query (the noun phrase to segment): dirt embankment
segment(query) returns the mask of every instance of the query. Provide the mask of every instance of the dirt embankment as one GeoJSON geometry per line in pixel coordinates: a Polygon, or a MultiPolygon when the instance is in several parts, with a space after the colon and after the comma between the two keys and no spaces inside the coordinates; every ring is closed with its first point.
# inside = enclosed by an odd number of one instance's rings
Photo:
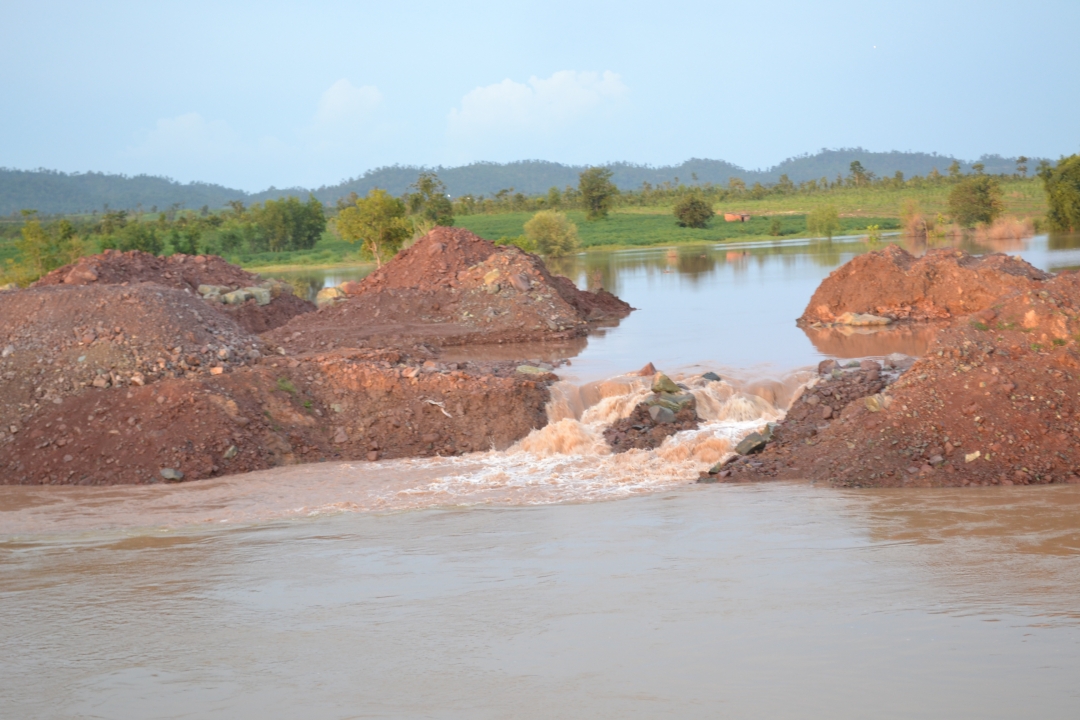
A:
{"type": "Polygon", "coordinates": [[[956,249],[935,249],[919,259],[893,244],[882,250],[860,255],[831,273],[819,286],[798,322],[802,325],[817,323],[834,323],[846,313],[873,315],[893,320],[929,321],[967,315],[988,308],[1010,291],[1036,288],[1052,276],[1015,257],[1001,254],[974,257],[956,249]]]}
{"type": "Polygon", "coordinates": [[[329,460],[359,460],[455,454],[508,446],[545,422],[544,409],[552,376],[523,376],[510,364],[448,364],[392,351],[342,351],[299,358],[264,358],[257,366],[226,374],[171,379],[140,387],[117,387],[78,394],[42,408],[16,435],[0,439],[0,466],[3,482],[11,484],[126,484],[197,479],[301,462],[329,460]]]}
{"type": "Polygon", "coordinates": [[[164,257],[138,251],[121,252],[107,249],[103,254],[81,258],[77,262],[50,272],[34,283],[32,287],[60,285],[72,286],[127,285],[151,283],[199,295],[199,288],[215,288],[214,294],[207,299],[207,304],[215,311],[228,315],[250,332],[262,333],[284,324],[292,318],[316,310],[313,304],[292,294],[292,289],[283,284],[263,281],[260,277],[227,262],[219,256],[193,256],[180,254],[164,257]],[[254,297],[231,304],[219,301],[222,294],[250,287],[262,287],[268,291],[261,302],[254,297]]]}
{"type": "Polygon", "coordinates": [[[310,305],[218,258],[175,256],[165,259],[138,253],[109,252],[52,273],[30,289],[0,294],[0,483],[90,485],[188,480],[323,459],[360,460],[454,454],[506,447],[546,423],[545,408],[555,376],[532,367],[520,372],[517,362],[444,362],[430,342],[502,342],[579,336],[591,322],[624,316],[630,308],[609,294],[582,293],[568,280],[551,276],[537,258],[513,248],[499,249],[465,231],[440,228],[356,288],[347,302],[309,314],[310,305]],[[286,327],[273,329],[297,310],[306,312],[286,327]]]}
{"type": "Polygon", "coordinates": [[[440,346],[563,340],[584,335],[592,322],[619,319],[632,311],[628,305],[606,291],[595,293],[580,290],[568,279],[551,275],[539,258],[512,246],[498,247],[464,229],[439,227],[360,282],[345,285],[346,299],[320,309],[318,314],[297,319],[267,335],[268,339],[294,352],[307,348],[353,347],[394,347],[420,342],[440,346]]]}
{"type": "MultiPolygon", "coordinates": [[[[928,353],[890,385],[888,374],[869,367],[847,370],[824,366],[821,379],[805,391],[774,431],[774,438],[761,453],[738,458],[714,473],[729,481],[778,478],[803,479],[854,487],[946,486],[1080,483],[1080,275],[1064,274],[1054,277],[1014,265],[1022,261],[987,258],[981,267],[1013,267],[999,285],[985,284],[980,290],[994,299],[973,302],[982,308],[972,315],[956,317],[966,305],[935,303],[955,317],[941,327],[928,353]]],[[[923,267],[972,267],[976,262],[959,256],[954,263],[941,253],[925,262],[923,267]]],[[[874,288],[872,278],[845,272],[848,284],[874,288]]],[[[889,296],[882,301],[868,300],[875,309],[893,298],[889,296]]],[[[876,267],[875,258],[861,266],[876,267]]]]}

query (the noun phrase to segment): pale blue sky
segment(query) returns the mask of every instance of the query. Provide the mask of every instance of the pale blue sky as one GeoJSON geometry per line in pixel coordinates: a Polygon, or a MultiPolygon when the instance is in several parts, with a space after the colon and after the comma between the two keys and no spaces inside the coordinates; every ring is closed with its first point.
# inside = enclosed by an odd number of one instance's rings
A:
{"type": "Polygon", "coordinates": [[[756,169],[823,146],[932,151],[972,159],[984,153],[1054,157],[1080,151],[1080,55],[1076,55],[1079,0],[854,2],[846,0],[723,2],[352,2],[8,2],[3,3],[0,48],[0,167],[162,174],[184,181],[203,180],[248,189],[329,184],[385,164],[453,165],[479,160],[546,159],[574,164],[619,160],[666,165],[692,157],[718,158],[756,169]]]}

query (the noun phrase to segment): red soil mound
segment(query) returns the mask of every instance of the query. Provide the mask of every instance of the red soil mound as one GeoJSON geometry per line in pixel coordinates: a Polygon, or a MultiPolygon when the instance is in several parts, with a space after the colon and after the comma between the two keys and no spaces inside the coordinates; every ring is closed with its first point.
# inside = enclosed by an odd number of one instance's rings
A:
{"type": "Polygon", "coordinates": [[[930,250],[924,257],[916,258],[897,246],[891,245],[884,249],[859,256],[832,272],[819,286],[799,320],[801,324],[835,322],[844,312],[865,313],[902,320],[935,320],[973,313],[989,307],[1004,294],[1014,290],[1036,288],[1051,276],[1016,258],[1001,254],[976,257],[955,249],[930,250]]]}
{"type": "Polygon", "coordinates": [[[444,346],[453,345],[555,340],[585,335],[590,321],[622,318],[632,309],[609,292],[593,293],[579,290],[570,280],[550,275],[541,259],[512,246],[498,247],[463,229],[439,227],[359,283],[346,285],[347,300],[323,308],[315,315],[297,319],[267,335],[275,342],[298,352],[305,348],[398,346],[421,341],[444,346]]]}
{"type": "MultiPolygon", "coordinates": [[[[56,285],[115,285],[148,282],[196,293],[200,285],[220,286],[235,289],[259,285],[263,282],[260,277],[227,262],[219,256],[193,256],[180,254],[164,257],[138,251],[121,252],[107,249],[103,254],[81,258],[76,263],[54,270],[37,281],[32,287],[56,285]]],[[[311,303],[287,292],[276,294],[268,305],[260,306],[253,299],[237,306],[229,306],[211,301],[213,309],[221,313],[230,315],[242,326],[251,332],[260,333],[278,327],[297,315],[313,311],[316,307],[311,303]]]]}
{"type": "Polygon", "coordinates": [[[161,378],[210,373],[213,367],[227,368],[244,364],[264,350],[263,342],[246,332],[230,318],[211,311],[205,302],[186,292],[147,283],[129,286],[103,285],[34,288],[0,295],[0,399],[0,429],[6,432],[67,396],[101,388],[153,382],[161,378]]]}
{"type": "Polygon", "coordinates": [[[882,394],[866,397],[875,387],[859,387],[855,377],[825,381],[810,389],[797,401],[763,453],[733,462],[731,479],[801,478],[847,486],[939,486],[1080,483],[1080,345],[1080,277],[1070,274],[1039,282],[1034,290],[1013,292],[997,299],[993,306],[968,319],[956,319],[939,333],[929,352],[882,394]],[[813,412],[824,405],[827,389],[832,397],[829,418],[813,412]]]}
{"type": "Polygon", "coordinates": [[[163,481],[162,469],[183,473],[184,480],[263,469],[277,465],[333,459],[356,460],[449,454],[505,447],[546,422],[544,409],[552,376],[530,378],[514,372],[514,365],[459,366],[407,357],[395,352],[355,352],[310,356],[302,360],[266,359],[259,366],[217,376],[163,381],[147,387],[108,389],[72,397],[33,418],[17,435],[0,440],[0,484],[123,484],[163,481]]]}

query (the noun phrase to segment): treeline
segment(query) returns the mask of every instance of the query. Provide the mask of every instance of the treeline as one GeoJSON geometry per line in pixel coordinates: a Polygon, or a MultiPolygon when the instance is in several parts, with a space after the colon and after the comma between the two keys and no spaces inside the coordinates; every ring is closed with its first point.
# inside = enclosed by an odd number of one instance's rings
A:
{"type": "MultiPolygon", "coordinates": [[[[536,160],[506,163],[479,162],[457,167],[392,166],[373,169],[342,182],[310,190],[299,188],[272,188],[255,193],[208,183],[180,183],[167,178],[96,173],[65,173],[47,170],[17,170],[0,168],[0,215],[15,215],[27,207],[49,215],[83,213],[107,208],[153,213],[175,205],[183,209],[224,209],[232,200],[251,204],[291,196],[305,197],[310,193],[328,206],[353,193],[363,196],[375,187],[401,197],[423,171],[438,174],[451,196],[492,197],[503,188],[516,188],[510,193],[533,197],[545,194],[549,188],[573,186],[586,167],[536,160]]],[[[943,169],[955,162],[967,174],[979,163],[989,175],[1012,172],[1016,160],[988,154],[975,163],[930,153],[902,152],[871,152],[861,148],[844,148],[790,158],[768,169],[750,170],[722,160],[692,158],[680,164],[661,166],[616,162],[601,166],[610,171],[613,184],[624,191],[634,191],[645,186],[723,186],[735,177],[749,187],[774,185],[785,181],[797,184],[845,173],[852,162],[858,161],[868,171],[885,178],[899,171],[906,176],[927,176],[934,168],[943,169]]]]}
{"type": "Polygon", "coordinates": [[[169,255],[174,253],[232,255],[238,253],[280,252],[312,249],[328,227],[326,212],[321,202],[310,196],[306,203],[293,196],[246,207],[240,200],[230,201],[228,210],[212,214],[206,207],[197,212],[174,208],[155,214],[134,214],[123,210],[106,212],[102,215],[76,216],[43,221],[34,211],[24,211],[20,225],[6,224],[4,235],[13,240],[20,259],[9,258],[4,274],[10,281],[25,284],[84,255],[115,249],[122,251],[137,250],[159,255],[169,255]]]}
{"type": "MultiPolygon", "coordinates": [[[[780,196],[825,194],[839,189],[902,190],[955,184],[967,177],[985,175],[1002,179],[1020,179],[1028,177],[1031,170],[1041,174],[1054,166],[1049,161],[1041,160],[1034,168],[1028,158],[1020,157],[1013,161],[1007,172],[991,174],[983,163],[975,163],[967,173],[959,161],[953,161],[943,174],[933,167],[925,176],[917,175],[909,177],[899,170],[888,176],[879,176],[857,160],[850,162],[844,174],[807,179],[797,183],[783,173],[775,183],[755,182],[750,186],[741,178],[731,177],[723,184],[706,183],[696,184],[666,182],[655,185],[645,181],[635,190],[619,190],[611,172],[612,183],[617,188],[612,200],[613,207],[660,207],[675,206],[692,196],[711,204],[729,204],[744,200],[758,200],[780,196]]],[[[561,189],[553,187],[543,194],[529,195],[512,188],[501,190],[489,196],[462,195],[453,202],[454,213],[458,215],[493,214],[508,212],[533,212],[550,209],[586,209],[579,189],[573,185],[561,189]]]]}

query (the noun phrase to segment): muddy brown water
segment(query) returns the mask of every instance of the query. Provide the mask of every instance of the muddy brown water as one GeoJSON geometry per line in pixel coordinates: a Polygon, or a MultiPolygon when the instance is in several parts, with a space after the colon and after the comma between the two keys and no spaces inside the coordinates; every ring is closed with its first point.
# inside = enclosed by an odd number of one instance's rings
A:
{"type": "MultiPolygon", "coordinates": [[[[536,357],[574,355],[549,410],[552,423],[509,450],[446,459],[309,465],[174,486],[0,489],[0,718],[280,718],[431,717],[442,718],[809,717],[1072,718],[1080,711],[1080,487],[918,491],[842,491],[805,485],[697,486],[691,480],[748,431],[779,415],[819,357],[877,355],[928,339],[885,335],[805,336],[793,323],[819,279],[866,245],[837,241],[583,255],[562,269],[581,284],[601,282],[641,309],[617,327],[565,348],[529,348],[536,357]],[[646,391],[640,379],[614,376],[652,361],[690,383],[706,420],[700,430],[679,435],[655,451],[610,456],[597,435],[607,421],[626,414],[646,391]],[[693,378],[704,369],[719,369],[725,380],[710,384],[693,378]]],[[[1039,237],[1003,248],[1049,270],[1080,264],[1080,243],[1039,237]]]]}

